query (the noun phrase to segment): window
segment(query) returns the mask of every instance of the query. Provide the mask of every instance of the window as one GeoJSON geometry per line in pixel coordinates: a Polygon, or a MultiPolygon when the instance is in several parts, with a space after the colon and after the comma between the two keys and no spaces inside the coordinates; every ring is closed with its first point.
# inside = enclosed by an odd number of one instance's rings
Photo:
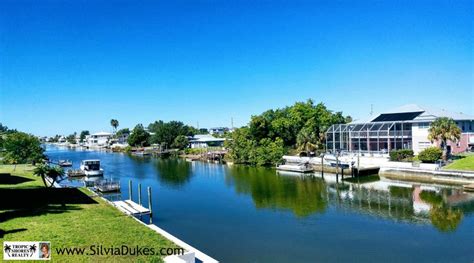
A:
{"type": "Polygon", "coordinates": [[[426,122],[422,122],[424,123],[419,123],[418,126],[420,129],[428,129],[430,127],[430,123],[426,122]]]}

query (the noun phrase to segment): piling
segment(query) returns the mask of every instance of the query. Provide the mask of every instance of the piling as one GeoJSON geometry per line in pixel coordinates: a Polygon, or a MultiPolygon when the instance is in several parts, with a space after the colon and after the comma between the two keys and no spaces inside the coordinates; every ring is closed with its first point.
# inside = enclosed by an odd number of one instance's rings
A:
{"type": "Polygon", "coordinates": [[[148,204],[150,212],[149,216],[150,220],[150,224],[152,224],[153,220],[152,219],[153,212],[152,214],[152,206],[151,191],[151,187],[147,187],[148,197],[148,204]]]}
{"type": "Polygon", "coordinates": [[[321,177],[324,178],[324,154],[321,154],[321,177]]]}
{"type": "Polygon", "coordinates": [[[132,180],[129,180],[129,200],[132,200],[132,180]]]}
{"type": "Polygon", "coordinates": [[[139,205],[142,205],[141,190],[141,183],[139,183],[138,186],[138,201],[139,205]]]}

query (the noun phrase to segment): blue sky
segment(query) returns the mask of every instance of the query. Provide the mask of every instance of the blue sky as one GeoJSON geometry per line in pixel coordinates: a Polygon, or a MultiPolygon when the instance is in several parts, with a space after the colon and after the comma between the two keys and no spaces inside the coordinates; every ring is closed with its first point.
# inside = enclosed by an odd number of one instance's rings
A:
{"type": "Polygon", "coordinates": [[[198,121],[200,127],[229,126],[233,116],[235,126],[245,125],[251,116],[270,108],[281,107],[310,98],[323,102],[331,109],[360,118],[367,116],[373,103],[375,112],[405,104],[414,103],[474,114],[474,33],[472,1],[206,1],[155,1],[136,3],[132,1],[4,1],[0,1],[0,121],[10,127],[40,135],[67,134],[85,129],[92,131],[111,130],[109,122],[111,118],[119,119],[121,127],[132,127],[137,123],[147,124],[157,119],[182,121],[195,126],[198,121]]]}

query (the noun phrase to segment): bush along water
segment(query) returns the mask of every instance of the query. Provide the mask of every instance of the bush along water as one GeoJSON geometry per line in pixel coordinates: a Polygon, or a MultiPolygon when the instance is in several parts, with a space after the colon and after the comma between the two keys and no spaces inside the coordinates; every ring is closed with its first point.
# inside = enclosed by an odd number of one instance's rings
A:
{"type": "Polygon", "coordinates": [[[433,163],[439,160],[442,156],[442,151],[440,148],[436,147],[428,147],[420,152],[418,156],[418,158],[421,162],[426,163],[433,163]]]}
{"type": "Polygon", "coordinates": [[[413,160],[414,154],[413,150],[409,149],[401,149],[399,150],[394,150],[390,152],[390,160],[393,161],[404,161],[408,162],[413,160]]]}

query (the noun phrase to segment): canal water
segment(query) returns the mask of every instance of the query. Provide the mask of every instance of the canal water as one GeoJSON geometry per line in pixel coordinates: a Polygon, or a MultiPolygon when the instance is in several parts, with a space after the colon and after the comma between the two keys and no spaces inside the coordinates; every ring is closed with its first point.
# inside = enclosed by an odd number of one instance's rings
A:
{"type": "MultiPolygon", "coordinates": [[[[153,223],[221,262],[474,262],[474,195],[465,193],[458,188],[443,186],[389,181],[373,177],[360,181],[337,183],[334,175],[323,175],[304,176],[277,173],[274,169],[256,168],[235,165],[231,167],[224,165],[200,162],[187,162],[183,160],[134,157],[126,154],[73,150],[48,146],[47,154],[52,160],[65,159],[73,160],[76,169],[82,159],[100,159],[105,172],[105,177],[121,181],[123,199],[128,197],[128,180],[133,180],[134,187],[141,182],[144,199],[146,200],[146,187],[151,186],[153,193],[153,223]]],[[[135,200],[138,200],[136,187],[133,192],[135,200]]]]}

